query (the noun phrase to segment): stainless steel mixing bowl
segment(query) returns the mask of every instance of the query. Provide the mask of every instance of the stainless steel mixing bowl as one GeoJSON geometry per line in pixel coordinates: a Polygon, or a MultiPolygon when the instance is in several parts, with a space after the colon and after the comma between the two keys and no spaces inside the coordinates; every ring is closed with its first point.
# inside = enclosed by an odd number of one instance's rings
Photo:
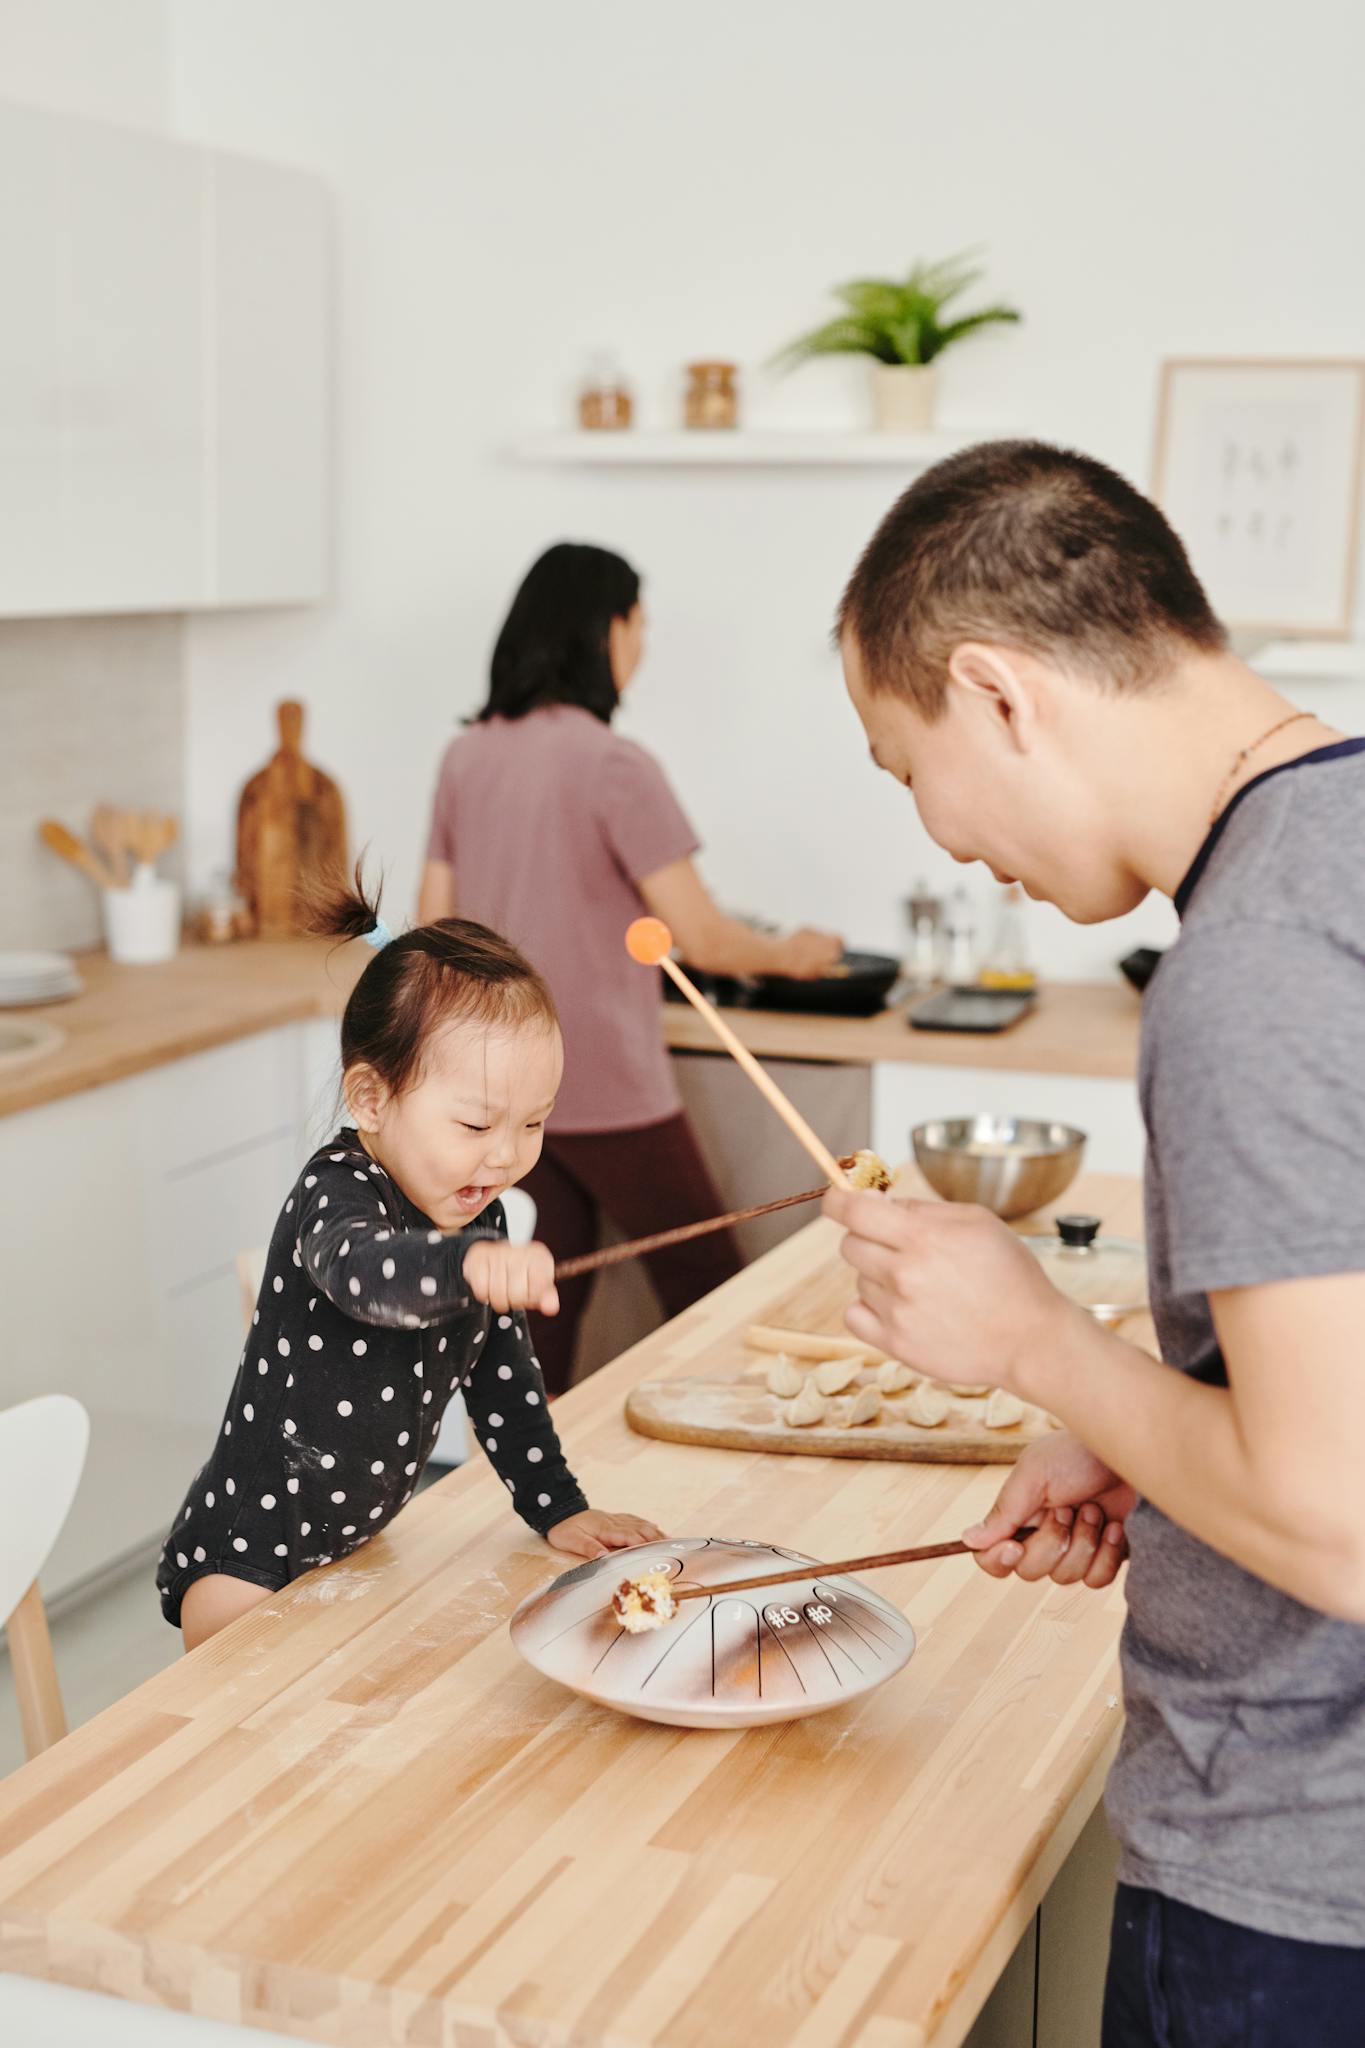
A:
{"type": "Polygon", "coordinates": [[[911,1134],[916,1163],[933,1190],[946,1200],[980,1204],[1006,1220],[1025,1215],[1059,1198],[1075,1179],[1082,1161],[1087,1133],[1062,1123],[1022,1118],[982,1116],[934,1121],[916,1127],[911,1134]]]}

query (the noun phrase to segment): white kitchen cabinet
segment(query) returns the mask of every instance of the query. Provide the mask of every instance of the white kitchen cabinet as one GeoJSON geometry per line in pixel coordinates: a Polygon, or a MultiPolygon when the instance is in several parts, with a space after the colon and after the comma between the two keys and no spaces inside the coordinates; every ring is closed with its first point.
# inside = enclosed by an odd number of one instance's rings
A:
{"type": "Polygon", "coordinates": [[[0,335],[0,617],[153,611],[316,601],[325,589],[329,374],[329,221],[323,186],[304,173],[97,122],[0,103],[0,274],[5,280],[0,335]]]}
{"type": "Polygon", "coordinates": [[[63,202],[58,222],[64,265],[61,347],[63,396],[61,434],[64,609],[117,613],[152,598],[160,609],[182,609],[205,601],[208,539],[207,442],[203,371],[209,354],[202,272],[205,168],[202,155],[163,138],[92,121],[62,122],[63,202]]]}
{"type": "Polygon", "coordinates": [[[92,1412],[92,1443],[76,1509],[43,1578],[47,1595],[59,1594],[155,1544],[212,1441],[242,1347],[241,1312],[234,1271],[236,1252],[265,1241],[307,1149],[302,1134],[302,1044],[297,1027],[284,1027],[0,1121],[0,1174],[13,1195],[0,1245],[0,1288],[7,1305],[7,1342],[0,1359],[0,1407],[48,1390],[70,1392],[92,1412]]]}
{"type": "Polygon", "coordinates": [[[207,167],[214,368],[209,427],[213,520],[211,606],[259,605],[320,599],[325,593],[328,417],[327,346],[329,315],[328,212],[325,191],[313,177],[245,158],[210,152],[207,167]]]}
{"type": "Polygon", "coordinates": [[[60,332],[62,252],[51,228],[60,208],[60,123],[24,107],[0,109],[0,259],[3,263],[3,312],[0,316],[0,613],[60,610],[62,587],[61,531],[60,332]]]}
{"type": "Polygon", "coordinates": [[[1059,1120],[1087,1131],[1084,1165],[1090,1170],[1138,1175],[1142,1172],[1145,1144],[1135,1084],[1126,1080],[999,1069],[884,1062],[872,1068],[872,1145],[889,1162],[911,1156],[911,1129],[923,1121],[985,1114],[1059,1120]]]}

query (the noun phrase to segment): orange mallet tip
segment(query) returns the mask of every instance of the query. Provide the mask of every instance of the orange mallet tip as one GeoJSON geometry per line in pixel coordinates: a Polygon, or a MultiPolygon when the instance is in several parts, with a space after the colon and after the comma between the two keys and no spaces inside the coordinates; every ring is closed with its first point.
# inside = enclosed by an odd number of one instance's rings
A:
{"type": "Polygon", "coordinates": [[[672,950],[673,938],[669,927],[660,919],[647,915],[632,922],[625,936],[626,949],[634,961],[646,965],[660,965],[672,950]]]}

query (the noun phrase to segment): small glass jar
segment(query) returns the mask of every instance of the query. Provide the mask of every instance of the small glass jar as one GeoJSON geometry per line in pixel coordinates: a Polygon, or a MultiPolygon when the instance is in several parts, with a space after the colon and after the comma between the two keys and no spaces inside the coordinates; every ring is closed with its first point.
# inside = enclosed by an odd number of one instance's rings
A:
{"type": "Polygon", "coordinates": [[[686,428],[704,430],[733,429],[738,426],[739,402],[736,384],[738,366],[732,362],[706,361],[687,364],[688,383],[683,404],[686,428]]]}
{"type": "Polygon", "coordinates": [[[599,357],[592,363],[580,389],[578,404],[579,427],[585,431],[621,431],[632,427],[634,415],[633,393],[611,357],[599,357]]]}

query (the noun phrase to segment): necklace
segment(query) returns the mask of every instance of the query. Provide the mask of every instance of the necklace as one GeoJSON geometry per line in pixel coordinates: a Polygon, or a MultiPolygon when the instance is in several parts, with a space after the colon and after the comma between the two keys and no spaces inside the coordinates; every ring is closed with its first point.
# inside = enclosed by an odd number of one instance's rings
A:
{"type": "Polygon", "coordinates": [[[1239,751],[1221,785],[1211,813],[1210,822],[1216,822],[1222,811],[1229,792],[1241,769],[1249,757],[1287,727],[1301,720],[1316,717],[1312,712],[1298,711],[1276,722],[1256,739],[1239,751]]]}

